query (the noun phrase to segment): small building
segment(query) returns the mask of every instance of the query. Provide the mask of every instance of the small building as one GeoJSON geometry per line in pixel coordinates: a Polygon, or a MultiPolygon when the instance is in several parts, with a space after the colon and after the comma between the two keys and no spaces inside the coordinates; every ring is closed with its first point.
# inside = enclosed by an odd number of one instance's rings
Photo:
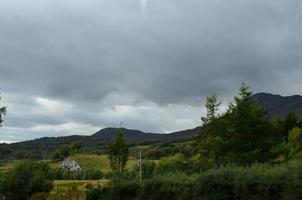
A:
{"type": "Polygon", "coordinates": [[[75,161],[73,160],[64,160],[62,163],[62,167],[65,169],[72,171],[80,171],[81,169],[80,165],[75,161]]]}

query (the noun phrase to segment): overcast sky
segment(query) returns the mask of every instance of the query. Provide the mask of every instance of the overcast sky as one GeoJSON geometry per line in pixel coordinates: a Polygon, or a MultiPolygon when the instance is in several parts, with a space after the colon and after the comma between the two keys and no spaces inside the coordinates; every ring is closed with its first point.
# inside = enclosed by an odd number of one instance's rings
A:
{"type": "Polygon", "coordinates": [[[203,105],[206,97],[214,92],[226,105],[236,93],[241,83],[246,82],[254,92],[266,92],[285,95],[302,94],[301,80],[302,70],[302,0],[111,0],[0,0],[0,86],[2,93],[2,105],[8,106],[8,114],[5,119],[4,127],[0,131],[0,141],[12,142],[47,136],[59,136],[75,134],[89,135],[104,127],[118,127],[121,120],[125,127],[150,132],[159,132],[163,133],[196,127],[201,123],[200,118],[204,111],[203,105]]]}

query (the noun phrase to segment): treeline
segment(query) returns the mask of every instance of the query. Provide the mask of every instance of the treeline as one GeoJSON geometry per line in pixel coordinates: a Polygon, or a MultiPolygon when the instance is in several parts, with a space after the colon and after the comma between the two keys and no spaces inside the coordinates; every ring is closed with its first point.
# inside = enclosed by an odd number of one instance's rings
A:
{"type": "MultiPolygon", "coordinates": [[[[116,139],[109,144],[106,152],[110,161],[112,172],[106,174],[96,171],[71,172],[60,169],[51,169],[44,163],[30,163],[20,164],[0,178],[0,187],[3,195],[12,200],[32,197],[48,193],[53,179],[98,179],[104,177],[111,179],[111,185],[97,187],[87,186],[87,199],[94,200],[113,199],[133,200],[180,199],[215,199],[219,200],[262,199],[302,199],[302,120],[297,118],[294,113],[289,113],[286,119],[269,119],[267,111],[255,102],[249,87],[243,84],[234,100],[224,112],[220,109],[220,104],[215,95],[208,97],[206,103],[207,113],[202,119],[203,124],[198,133],[191,141],[182,143],[165,143],[151,144],[147,147],[142,149],[139,147],[130,149],[121,129],[117,135],[116,139]],[[142,150],[144,158],[151,160],[144,160],[132,169],[126,170],[125,166],[129,155],[133,155],[142,150]],[[16,188],[20,188],[21,194],[15,194],[16,188]],[[139,181],[142,174],[142,182],[139,181]]],[[[57,150],[53,157],[54,161],[59,161],[75,153],[82,152],[82,144],[76,143],[57,150]]]]}
{"type": "Polygon", "coordinates": [[[169,200],[199,200],[201,199],[230,200],[234,199],[239,200],[253,200],[251,199],[266,200],[270,199],[279,200],[297,200],[302,198],[302,161],[291,161],[291,162],[273,166],[266,164],[255,164],[250,167],[227,166],[216,169],[209,170],[199,175],[190,176],[181,174],[171,174],[168,176],[158,176],[151,179],[147,179],[142,182],[136,180],[126,181],[116,184],[112,184],[106,187],[90,188],[87,192],[87,200],[158,200],[162,199],[169,200]]]}
{"type": "Polygon", "coordinates": [[[156,163],[146,163],[144,167],[149,169],[143,173],[145,179],[142,183],[138,181],[138,169],[133,171],[135,176],[126,176],[126,171],[120,180],[107,187],[94,188],[88,191],[88,199],[198,199],[300,199],[302,182],[302,120],[297,118],[293,113],[289,113],[286,119],[269,119],[267,111],[256,103],[248,86],[243,84],[234,100],[224,113],[220,109],[220,104],[215,95],[208,97],[206,105],[207,113],[202,119],[203,125],[194,139],[183,146],[185,151],[174,150],[175,156],[170,152],[164,154],[165,147],[156,149],[154,145],[146,150],[149,156],[160,157],[161,154],[169,156],[156,163]],[[153,154],[157,150],[161,152],[157,154],[153,154]]]}

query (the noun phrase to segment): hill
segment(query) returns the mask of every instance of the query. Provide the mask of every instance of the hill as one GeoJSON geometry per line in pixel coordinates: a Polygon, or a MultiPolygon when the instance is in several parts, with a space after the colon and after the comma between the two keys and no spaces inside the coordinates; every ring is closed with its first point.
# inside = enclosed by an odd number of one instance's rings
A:
{"type": "Polygon", "coordinates": [[[256,101],[257,102],[268,110],[268,113],[270,118],[275,117],[279,117],[284,119],[288,114],[290,112],[291,112],[295,113],[298,117],[302,117],[302,96],[298,95],[288,96],[275,95],[266,93],[258,93],[254,95],[254,97],[256,101]]]}
{"type": "MultiPolygon", "coordinates": [[[[29,158],[34,158],[39,159],[44,158],[48,158],[51,152],[53,152],[61,146],[75,142],[80,142],[85,147],[92,150],[103,151],[106,146],[115,136],[117,132],[117,128],[105,128],[89,136],[77,136],[77,135],[62,137],[48,137],[27,141],[11,144],[0,144],[0,160],[9,157],[8,155],[18,159],[29,158]]],[[[258,93],[254,95],[254,100],[267,109],[270,118],[275,116],[285,118],[289,112],[294,112],[297,116],[302,117],[302,96],[297,95],[284,97],[279,95],[275,95],[266,93],[258,93]]],[[[196,133],[198,128],[191,129],[167,134],[151,133],[147,133],[139,130],[123,129],[124,134],[130,145],[149,144],[159,142],[176,142],[189,140],[196,133]]]]}
{"type": "MultiPolygon", "coordinates": [[[[77,136],[77,135],[61,137],[46,137],[33,140],[10,144],[4,144],[0,145],[0,150],[1,154],[0,159],[3,159],[7,157],[6,154],[12,154],[13,158],[21,159],[25,158],[42,159],[49,158],[50,153],[65,145],[70,144],[74,142],[79,142],[86,148],[92,150],[103,151],[109,142],[114,139],[118,130],[117,128],[106,128],[97,132],[90,136],[77,136]]],[[[149,144],[159,142],[173,142],[184,141],[189,140],[197,132],[197,128],[176,132],[166,134],[152,133],[146,133],[138,130],[134,130],[122,128],[126,138],[131,146],[142,144],[149,144]]]]}

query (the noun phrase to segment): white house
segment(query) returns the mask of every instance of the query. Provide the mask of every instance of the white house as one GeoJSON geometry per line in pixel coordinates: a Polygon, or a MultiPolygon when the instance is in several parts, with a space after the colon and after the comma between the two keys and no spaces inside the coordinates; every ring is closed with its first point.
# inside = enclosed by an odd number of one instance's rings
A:
{"type": "Polygon", "coordinates": [[[80,171],[81,169],[80,165],[75,161],[73,160],[64,160],[62,163],[62,167],[68,170],[73,171],[80,171]]]}

